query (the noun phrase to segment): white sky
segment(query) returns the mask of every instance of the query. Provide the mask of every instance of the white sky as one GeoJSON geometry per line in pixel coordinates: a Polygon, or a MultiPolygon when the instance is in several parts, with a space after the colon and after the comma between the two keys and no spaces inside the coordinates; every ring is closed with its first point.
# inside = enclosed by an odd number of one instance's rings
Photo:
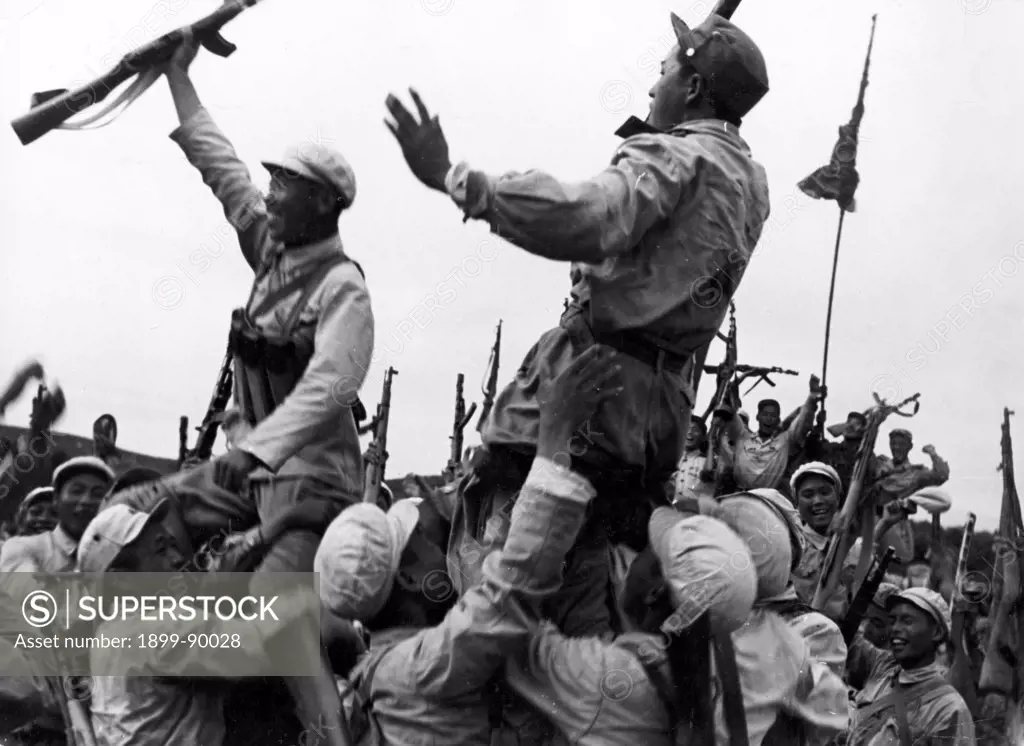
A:
{"type": "MultiPolygon", "coordinates": [[[[830,422],[869,404],[872,388],[891,398],[923,392],[921,413],[912,420],[892,419],[883,430],[906,425],[915,433],[914,461],[928,442],[952,463],[950,525],[973,509],[982,528],[995,527],[1000,502],[999,442],[1002,407],[1019,405],[1024,244],[1019,135],[1024,69],[1016,52],[1024,5],[1010,0],[749,0],[734,19],[758,41],[768,62],[772,90],[744,124],[744,135],[770,176],[773,216],[737,297],[740,362],[789,367],[802,372],[773,391],[787,409],[801,403],[808,374],[819,371],[837,209],[799,194],[795,183],[826,161],[855,100],[873,11],[879,15],[859,160],[858,212],[846,218],[828,380],[830,422]],[[977,306],[970,316],[956,305],[973,291],[977,306]]],[[[468,397],[476,402],[497,318],[505,318],[501,382],[506,383],[538,335],[555,324],[568,288],[568,268],[494,242],[483,224],[463,225],[458,209],[414,180],[383,123],[385,95],[415,85],[446,128],[454,157],[495,172],[541,167],[565,179],[582,179],[600,172],[618,144],[612,132],[629,113],[644,115],[659,61],[671,44],[670,10],[694,24],[707,15],[710,1],[685,2],[384,0],[371,3],[265,0],[224,30],[240,49],[226,61],[203,52],[193,68],[201,98],[265,187],[260,161],[292,143],[317,138],[344,151],[358,174],[359,196],[340,226],[347,249],[366,269],[374,304],[378,353],[363,399],[375,407],[385,366],[396,366],[388,474],[438,473],[447,459],[455,376],[465,371],[468,397]],[[443,284],[456,299],[429,317],[418,304],[443,284]]],[[[66,389],[70,407],[61,429],[86,435],[99,413],[115,413],[123,447],[170,457],[176,453],[178,416],[202,419],[223,352],[230,310],[244,302],[251,278],[217,204],[167,135],[177,122],[162,80],[119,120],[98,132],[56,132],[25,148],[6,127],[0,135],[0,157],[5,175],[0,214],[6,233],[0,277],[0,338],[5,372],[36,354],[66,389]]],[[[26,111],[30,92],[85,83],[134,46],[214,10],[213,0],[0,0],[0,105],[5,122],[26,111]]],[[[12,424],[27,420],[28,399],[8,413],[12,424]]]]}

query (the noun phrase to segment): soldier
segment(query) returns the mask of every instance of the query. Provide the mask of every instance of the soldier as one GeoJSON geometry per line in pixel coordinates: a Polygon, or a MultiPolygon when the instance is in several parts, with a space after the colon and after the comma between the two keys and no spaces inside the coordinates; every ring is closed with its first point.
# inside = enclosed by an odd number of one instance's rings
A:
{"type": "MultiPolygon", "coordinates": [[[[229,349],[234,357],[235,402],[247,426],[228,453],[180,480],[204,487],[183,493],[184,515],[191,528],[216,522],[234,531],[269,522],[298,501],[319,498],[334,501],[337,511],[361,499],[363,468],[355,414],[360,407],[357,396],[369,366],[373,347],[373,316],[362,269],[347,255],[337,232],[340,215],[352,205],[357,190],[353,170],[339,153],[312,142],[290,149],[280,161],[262,162],[272,177],[269,192],[264,198],[251,179],[248,171],[201,103],[187,71],[198,50],[194,40],[186,38],[165,70],[181,126],[171,135],[221,203],[228,220],[237,233],[244,258],[256,274],[248,303],[233,314],[229,349]]],[[[342,737],[339,697],[325,660],[319,678],[285,680],[299,705],[301,722],[309,733],[318,728],[334,744],[342,737]]],[[[286,531],[270,548],[257,569],[262,572],[311,571],[321,534],[307,527],[286,531]]]]}
{"type": "MultiPolygon", "coordinates": [[[[207,472],[224,492],[237,492],[247,477],[250,495],[234,504],[215,505],[229,518],[267,522],[268,512],[281,511],[302,498],[325,496],[339,500],[339,508],[361,498],[364,467],[352,408],[369,365],[373,342],[373,322],[368,291],[359,268],[346,254],[338,234],[338,218],[356,197],[354,173],[340,154],[312,143],[292,149],[280,162],[263,162],[271,175],[271,187],[265,199],[250,179],[248,171],[199,100],[187,71],[198,48],[191,42],[180,47],[166,72],[181,126],[171,134],[221,202],[228,219],[237,232],[244,257],[256,274],[249,302],[232,317],[231,345],[235,360],[235,400],[248,431],[236,439],[230,451],[212,462],[207,472]]],[[[319,539],[314,533],[284,535],[263,565],[266,571],[310,571],[319,539]]]]}
{"type": "Polygon", "coordinates": [[[565,589],[549,615],[569,635],[608,634],[610,628],[607,525],[631,526],[642,549],[651,502],[666,503],[666,489],[683,449],[693,403],[687,370],[694,353],[715,336],[769,214],[767,177],[738,131],[741,120],[768,91],[765,61],[754,42],[730,21],[715,15],[693,30],[673,14],[671,20],[678,42],[664,60],[661,77],[650,92],[652,101],[645,132],[628,138],[616,151],[610,166],[592,180],[567,184],[540,170],[494,178],[461,163],[453,167],[440,125],[412,90],[420,122],[392,95],[386,101],[394,122],[387,122],[415,176],[429,188],[448,193],[468,218],[486,220],[494,232],[539,257],[572,263],[573,297],[558,327],[544,334],[525,359],[514,381],[500,393],[481,435],[485,448],[464,482],[452,538],[453,575],[464,588],[477,580],[476,559],[504,540],[508,520],[487,521],[493,515],[506,512],[528,470],[538,433],[538,381],[566,367],[593,343],[606,344],[622,352],[625,392],[605,404],[565,450],[575,452],[573,467],[591,479],[598,490],[594,516],[571,555],[565,589]]]}

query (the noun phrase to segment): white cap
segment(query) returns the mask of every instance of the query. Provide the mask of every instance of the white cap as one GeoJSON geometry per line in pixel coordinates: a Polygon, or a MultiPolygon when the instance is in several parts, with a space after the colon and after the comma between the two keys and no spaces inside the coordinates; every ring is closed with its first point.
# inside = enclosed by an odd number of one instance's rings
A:
{"type": "Polygon", "coordinates": [[[801,478],[810,474],[815,474],[823,476],[831,481],[835,487],[838,494],[842,489],[842,481],[837,471],[830,465],[823,462],[813,461],[801,465],[794,473],[791,478],[790,483],[791,492],[796,493],[797,485],[801,478]]]}
{"type": "Polygon", "coordinates": [[[51,482],[54,489],[58,491],[66,480],[79,473],[91,473],[103,477],[109,482],[113,482],[116,475],[105,462],[94,456],[81,456],[69,459],[62,464],[54,471],[51,482]]]}
{"type": "Polygon", "coordinates": [[[78,546],[77,571],[85,573],[102,573],[108,569],[123,549],[137,539],[151,520],[161,520],[170,506],[169,501],[163,500],[156,505],[151,512],[147,513],[123,504],[114,505],[101,510],[85,529],[78,546]]]}
{"type": "Polygon", "coordinates": [[[356,184],[354,172],[344,157],[337,150],[308,141],[288,148],[279,161],[263,161],[262,164],[271,172],[282,169],[329,187],[333,189],[343,201],[345,208],[352,204],[356,195],[356,184]]]}
{"type": "Polygon", "coordinates": [[[419,500],[407,499],[396,502],[387,513],[375,504],[359,503],[346,509],[334,519],[326,531],[314,558],[314,571],[319,573],[320,600],[332,612],[341,618],[353,621],[369,622],[384,608],[391,593],[404,550],[419,521],[419,500]]]}
{"type": "Polygon", "coordinates": [[[54,494],[54,488],[47,486],[42,487],[38,487],[30,491],[22,500],[20,505],[27,505],[38,499],[52,499],[54,494]]]}
{"type": "Polygon", "coordinates": [[[930,514],[934,515],[943,513],[947,511],[951,508],[952,501],[948,493],[943,489],[936,487],[928,487],[917,491],[906,499],[917,505],[930,514]]]}
{"type": "Polygon", "coordinates": [[[650,545],[658,558],[676,610],[669,622],[682,628],[688,627],[706,612],[710,613],[713,624],[730,632],[742,626],[751,611],[757,595],[758,579],[751,553],[743,540],[721,521],[705,516],[685,517],[673,508],[659,507],[653,513],[649,522],[650,545]]]}

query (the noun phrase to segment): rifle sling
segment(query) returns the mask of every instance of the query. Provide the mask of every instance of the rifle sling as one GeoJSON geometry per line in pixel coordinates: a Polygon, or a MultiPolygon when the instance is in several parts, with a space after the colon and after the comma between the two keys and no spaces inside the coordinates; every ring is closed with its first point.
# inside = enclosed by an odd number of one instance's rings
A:
{"type": "MultiPolygon", "coordinates": [[[[896,679],[896,673],[892,682],[892,687],[889,693],[869,705],[865,706],[858,714],[858,727],[883,713],[890,708],[895,709],[897,722],[901,732],[901,743],[903,738],[902,733],[904,724],[909,734],[909,724],[907,703],[912,701],[916,709],[922,706],[933,699],[953,689],[943,678],[934,678],[906,687],[899,685],[896,679]]],[[[906,741],[906,746],[912,746],[913,739],[906,741]]]]}
{"type": "Polygon", "coordinates": [[[735,652],[730,633],[717,629],[713,634],[713,641],[715,652],[715,659],[722,686],[723,710],[724,716],[729,732],[730,746],[748,746],[749,742],[744,704],[735,657],[735,652]]]}
{"type": "Polygon", "coordinates": [[[298,290],[304,289],[303,293],[293,308],[285,325],[283,336],[288,336],[299,316],[313,294],[331,269],[350,260],[343,256],[335,256],[316,264],[309,272],[303,272],[267,295],[260,303],[248,310],[248,315],[251,319],[255,319],[298,290]]]}

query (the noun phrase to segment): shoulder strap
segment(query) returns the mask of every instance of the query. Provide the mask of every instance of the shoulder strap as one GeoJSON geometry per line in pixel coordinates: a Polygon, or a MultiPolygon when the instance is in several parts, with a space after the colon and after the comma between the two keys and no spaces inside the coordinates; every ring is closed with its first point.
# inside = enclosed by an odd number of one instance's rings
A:
{"type": "Polygon", "coordinates": [[[290,336],[303,311],[311,298],[331,270],[340,265],[352,261],[345,257],[334,257],[320,265],[314,271],[307,275],[308,281],[302,294],[294,306],[283,327],[283,336],[290,336]]]}
{"type": "Polygon", "coordinates": [[[898,672],[894,674],[892,685],[893,700],[900,742],[901,746],[913,746],[913,740],[909,724],[907,708],[907,704],[904,691],[898,680],[898,672]]]}
{"type": "Polygon", "coordinates": [[[722,630],[716,630],[713,634],[713,639],[718,675],[722,682],[723,710],[728,728],[731,746],[748,746],[749,742],[745,710],[743,703],[742,691],[735,659],[735,653],[730,634],[722,630]]]}

